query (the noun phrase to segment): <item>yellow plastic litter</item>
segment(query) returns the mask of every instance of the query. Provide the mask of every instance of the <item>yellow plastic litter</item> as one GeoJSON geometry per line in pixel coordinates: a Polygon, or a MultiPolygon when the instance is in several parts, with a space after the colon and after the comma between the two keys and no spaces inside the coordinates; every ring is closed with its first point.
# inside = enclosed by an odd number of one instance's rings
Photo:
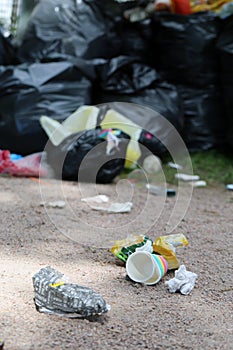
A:
{"type": "Polygon", "coordinates": [[[62,124],[64,128],[73,134],[81,131],[94,129],[96,127],[99,110],[100,109],[94,106],[87,106],[85,105],[80,107],[72,114],[66,119],[64,120],[62,124]]]}
{"type": "Polygon", "coordinates": [[[57,121],[52,119],[52,118],[46,116],[42,116],[40,119],[40,123],[42,127],[46,133],[53,145],[57,146],[67,137],[71,135],[71,133],[63,127],[63,125],[57,121]]]}
{"type": "Polygon", "coordinates": [[[212,11],[216,12],[220,11],[223,5],[227,3],[233,1],[231,0],[191,0],[191,8],[193,13],[197,12],[206,11],[212,11]]]}
{"type": "Polygon", "coordinates": [[[41,125],[44,130],[52,143],[56,146],[60,144],[64,139],[73,134],[77,133],[81,131],[94,129],[96,127],[99,110],[96,106],[81,106],[62,123],[59,122],[51,118],[46,116],[41,116],[40,121],[41,125]]]}
{"type": "Polygon", "coordinates": [[[186,237],[182,234],[174,234],[170,235],[164,236],[159,236],[153,243],[153,251],[160,254],[165,258],[168,263],[168,269],[175,269],[179,268],[180,264],[178,260],[175,252],[177,247],[186,246],[189,244],[189,243],[186,237]]]}

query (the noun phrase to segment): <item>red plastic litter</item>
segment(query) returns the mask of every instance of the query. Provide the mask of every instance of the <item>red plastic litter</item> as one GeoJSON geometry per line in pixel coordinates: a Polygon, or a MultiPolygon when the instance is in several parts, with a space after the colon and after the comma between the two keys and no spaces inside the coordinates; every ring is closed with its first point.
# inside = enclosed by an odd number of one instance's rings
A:
{"type": "Polygon", "coordinates": [[[47,175],[47,170],[43,167],[42,167],[40,163],[41,161],[42,153],[35,153],[31,155],[22,158],[18,160],[12,161],[10,158],[10,151],[8,150],[1,150],[0,153],[0,173],[3,174],[9,174],[13,176],[30,177],[30,176],[37,177],[41,176],[43,177],[47,175]]]}

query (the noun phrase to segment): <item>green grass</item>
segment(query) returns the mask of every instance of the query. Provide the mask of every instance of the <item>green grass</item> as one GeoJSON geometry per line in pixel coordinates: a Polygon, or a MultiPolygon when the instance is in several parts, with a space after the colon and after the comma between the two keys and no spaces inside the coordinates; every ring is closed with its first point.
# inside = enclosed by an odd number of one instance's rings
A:
{"type": "MultiPolygon", "coordinates": [[[[210,185],[221,184],[225,185],[229,183],[233,183],[233,154],[228,154],[215,150],[206,151],[190,154],[192,162],[193,170],[193,174],[199,175],[201,179],[206,181],[210,185]]],[[[167,164],[168,159],[164,158],[163,161],[163,169],[166,176],[167,182],[171,183],[175,183],[174,176],[176,170],[169,167],[167,164]]],[[[182,172],[182,170],[179,171],[182,172]]]]}
{"type": "MultiPolygon", "coordinates": [[[[220,184],[225,185],[233,182],[233,151],[231,154],[223,153],[219,151],[215,150],[209,150],[190,154],[193,170],[193,175],[199,175],[201,180],[205,180],[209,186],[215,186],[220,184]]],[[[178,183],[174,176],[177,171],[166,164],[170,161],[173,161],[170,156],[165,156],[162,160],[163,165],[163,169],[166,180],[166,182],[172,184],[177,185],[178,183]]],[[[127,178],[132,170],[125,170],[121,173],[120,178],[127,178]]],[[[157,179],[158,174],[152,175],[152,184],[154,175],[157,179]]],[[[179,170],[180,173],[184,172],[185,174],[185,170],[179,170]]]]}

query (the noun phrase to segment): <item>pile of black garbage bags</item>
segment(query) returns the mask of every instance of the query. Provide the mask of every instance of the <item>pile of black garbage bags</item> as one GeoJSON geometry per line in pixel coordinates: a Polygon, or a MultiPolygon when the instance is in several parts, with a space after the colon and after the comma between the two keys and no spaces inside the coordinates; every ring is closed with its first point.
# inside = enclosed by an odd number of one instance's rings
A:
{"type": "MultiPolygon", "coordinates": [[[[162,115],[170,121],[181,135],[190,151],[200,151],[212,148],[224,148],[233,147],[233,16],[223,20],[210,11],[188,15],[179,15],[167,13],[156,13],[141,21],[130,22],[124,18],[123,13],[127,6],[135,6],[136,1],[121,3],[111,0],[41,0],[34,9],[29,20],[22,42],[11,41],[0,32],[0,149],[6,149],[24,155],[43,150],[48,139],[39,122],[41,116],[45,115],[61,122],[82,105],[96,105],[109,102],[129,102],[149,107],[162,115]]],[[[156,141],[155,154],[161,156],[167,149],[156,141]]],[[[151,126],[145,127],[150,132],[151,126]]],[[[154,123],[158,122],[155,115],[154,123]]]]}

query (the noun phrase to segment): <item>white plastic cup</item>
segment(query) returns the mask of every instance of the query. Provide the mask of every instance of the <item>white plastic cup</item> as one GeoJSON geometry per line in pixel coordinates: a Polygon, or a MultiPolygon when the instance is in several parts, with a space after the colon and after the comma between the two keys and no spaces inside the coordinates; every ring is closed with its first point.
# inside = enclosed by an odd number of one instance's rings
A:
{"type": "Polygon", "coordinates": [[[152,285],[158,283],[161,279],[166,273],[168,269],[168,264],[166,260],[162,256],[154,254],[144,251],[136,251],[129,256],[126,262],[126,270],[128,275],[133,281],[146,284],[147,285],[152,285]]]}

